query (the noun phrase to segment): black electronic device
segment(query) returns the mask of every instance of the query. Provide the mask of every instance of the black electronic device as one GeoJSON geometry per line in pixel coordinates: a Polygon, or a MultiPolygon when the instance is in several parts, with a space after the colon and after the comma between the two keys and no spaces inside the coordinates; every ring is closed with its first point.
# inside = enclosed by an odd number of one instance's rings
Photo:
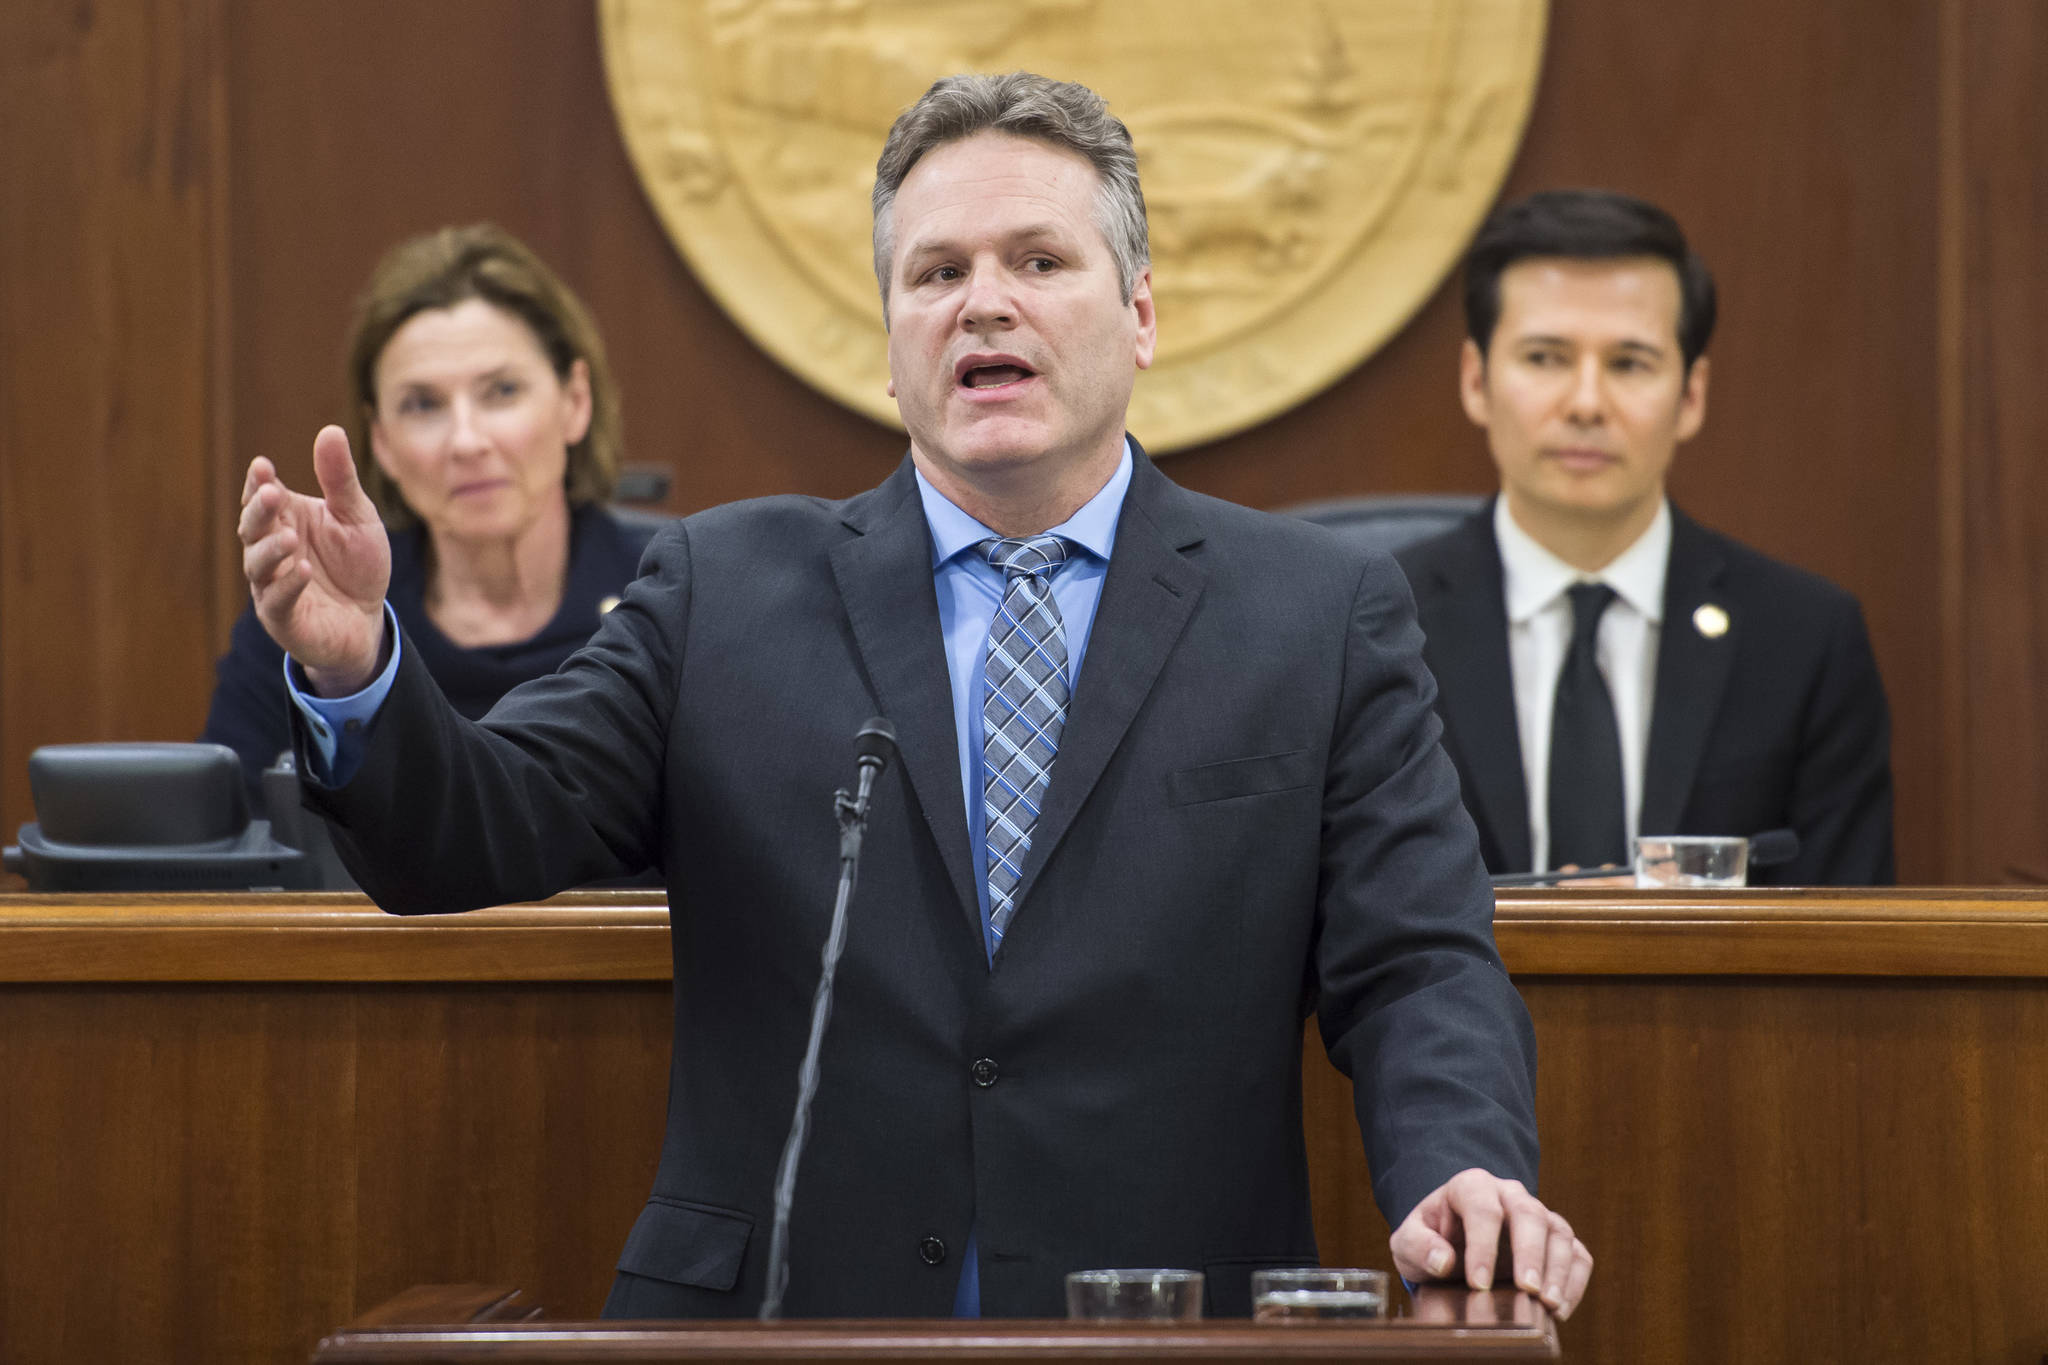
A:
{"type": "Polygon", "coordinates": [[[307,860],[302,886],[316,890],[355,891],[360,889],[336,852],[326,820],[302,804],[300,783],[294,752],[287,749],[260,775],[260,788],[273,839],[302,852],[307,860]]]}
{"type": "Polygon", "coordinates": [[[269,821],[250,819],[239,759],[231,749],[211,744],[127,742],[44,746],[34,751],[28,767],[37,820],[21,826],[18,845],[5,849],[5,867],[26,877],[32,892],[228,891],[308,888],[311,860],[273,838],[269,821]]]}

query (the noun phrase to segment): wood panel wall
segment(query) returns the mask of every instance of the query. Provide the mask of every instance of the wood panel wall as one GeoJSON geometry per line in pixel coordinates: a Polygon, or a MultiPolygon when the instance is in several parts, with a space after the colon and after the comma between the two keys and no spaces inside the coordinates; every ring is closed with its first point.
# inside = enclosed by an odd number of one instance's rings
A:
{"type": "MultiPolygon", "coordinates": [[[[590,300],[624,380],[630,457],[673,467],[676,511],[778,490],[846,494],[878,479],[900,454],[900,437],[823,399],[758,352],[709,299],[663,236],[626,162],[605,96],[595,17],[588,5],[368,0],[345,6],[282,6],[251,0],[16,1],[0,9],[0,829],[29,818],[24,761],[35,744],[80,738],[188,738],[203,720],[214,656],[243,597],[230,527],[242,466],[259,452],[306,479],[311,432],[339,413],[341,339],[348,302],[380,250],[401,236],[447,222],[494,218],[530,240],[590,300]]],[[[1738,0],[1706,10],[1610,0],[1554,0],[1541,88],[1508,191],[1597,183],[1648,194],[1677,212],[1720,277],[1724,303],[1708,429],[1679,459],[1674,495],[1701,518],[1847,585],[1863,599],[1895,710],[1901,876],[1910,881],[1990,881],[2048,873],[2048,504],[2040,472],[2048,290],[2042,283],[2048,20],[2035,0],[1738,0]]],[[[1345,492],[1487,488],[1491,468],[1453,397],[1458,308],[1444,290],[1380,353],[1323,394],[1255,430],[1170,459],[1171,473],[1200,490],[1266,507],[1345,492]]]]}
{"type": "Polygon", "coordinates": [[[2041,90],[2048,67],[2048,6],[1947,0],[1942,13],[1941,283],[1937,389],[1942,426],[1938,457],[1943,565],[1940,623],[1942,750],[1953,757],[1942,772],[1943,866],[1988,879],[2048,882],[2048,397],[2048,99],[2041,90]]]}
{"type": "Polygon", "coordinates": [[[218,585],[230,567],[232,489],[222,489],[221,338],[229,315],[214,292],[226,185],[220,135],[227,108],[219,16],[213,4],[171,0],[102,7],[36,3],[0,7],[0,776],[0,825],[8,839],[30,814],[24,764],[35,744],[109,738],[190,738],[203,711],[221,626],[218,585]]]}

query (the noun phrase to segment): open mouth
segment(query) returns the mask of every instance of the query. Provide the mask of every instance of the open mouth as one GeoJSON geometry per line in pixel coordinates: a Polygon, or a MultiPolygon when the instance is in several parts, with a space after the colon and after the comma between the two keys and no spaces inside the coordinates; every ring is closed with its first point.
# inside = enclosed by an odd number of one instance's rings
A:
{"type": "Polygon", "coordinates": [[[963,376],[962,383],[967,387],[975,389],[992,388],[1019,381],[1030,376],[1032,372],[1014,365],[979,366],[971,369],[963,376]]]}
{"type": "Polygon", "coordinates": [[[1013,357],[970,357],[962,362],[956,371],[956,382],[963,388],[976,391],[992,390],[1019,383],[1035,376],[1036,372],[1013,357]]]}

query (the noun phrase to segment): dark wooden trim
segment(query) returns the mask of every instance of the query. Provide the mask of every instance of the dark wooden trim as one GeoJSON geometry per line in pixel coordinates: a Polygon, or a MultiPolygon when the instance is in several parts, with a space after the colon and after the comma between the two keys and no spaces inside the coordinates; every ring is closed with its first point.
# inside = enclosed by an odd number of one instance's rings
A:
{"type": "Polygon", "coordinates": [[[1418,1292],[1413,1316],[1366,1323],[1283,1326],[1220,1321],[1152,1326],[1035,1321],[886,1320],[618,1323],[528,1321],[510,1328],[498,1314],[518,1300],[517,1291],[479,1286],[418,1287],[320,1342],[314,1365],[401,1361],[646,1362],[834,1362],[941,1361],[1107,1365],[1129,1360],[1200,1361],[1206,1365],[1298,1361],[1452,1362],[1558,1360],[1558,1329],[1539,1302],[1506,1290],[1481,1295],[1428,1287],[1418,1292]]]}

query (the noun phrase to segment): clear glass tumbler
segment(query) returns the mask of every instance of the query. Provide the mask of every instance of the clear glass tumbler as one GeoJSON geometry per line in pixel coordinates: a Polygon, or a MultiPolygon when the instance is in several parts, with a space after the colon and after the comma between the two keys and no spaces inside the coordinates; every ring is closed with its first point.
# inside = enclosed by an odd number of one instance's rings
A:
{"type": "Polygon", "coordinates": [[[1205,1279],[1201,1272],[1175,1269],[1111,1269],[1071,1272],[1065,1282],[1069,1319],[1080,1321],[1120,1321],[1127,1320],[1194,1321],[1202,1318],[1205,1279]]]}
{"type": "Polygon", "coordinates": [[[1251,1278],[1254,1320],[1262,1322],[1303,1322],[1382,1317],[1387,1314],[1389,1277],[1385,1271],[1359,1268],[1304,1267],[1253,1271],[1251,1278]]]}
{"type": "Polygon", "coordinates": [[[1666,836],[1639,836],[1634,842],[1634,872],[1638,888],[1683,888],[1740,887],[1746,884],[1748,839],[1735,836],[1666,836]]]}

